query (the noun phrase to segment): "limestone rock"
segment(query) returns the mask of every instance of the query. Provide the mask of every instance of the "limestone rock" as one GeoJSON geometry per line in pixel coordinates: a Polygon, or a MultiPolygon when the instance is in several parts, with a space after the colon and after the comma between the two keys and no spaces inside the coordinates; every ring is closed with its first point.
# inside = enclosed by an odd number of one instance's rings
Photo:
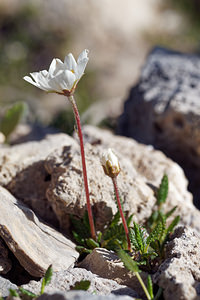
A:
{"type": "Polygon", "coordinates": [[[92,295],[87,292],[83,291],[71,291],[64,293],[60,293],[44,294],[38,298],[36,299],[41,300],[108,300],[134,300],[135,298],[127,296],[109,295],[104,296],[100,295],[92,295]]]}
{"type": "Polygon", "coordinates": [[[179,227],[175,230],[173,239],[167,244],[166,255],[166,259],[160,266],[157,272],[154,276],[154,282],[156,283],[164,289],[164,300],[175,300],[179,299],[190,300],[196,300],[200,299],[200,254],[199,250],[200,246],[200,238],[191,228],[183,227],[179,227]]]}
{"type": "MultiPolygon", "coordinates": [[[[72,151],[69,147],[64,148],[60,147],[49,156],[45,163],[46,170],[51,175],[51,182],[47,189],[47,197],[60,223],[61,228],[67,230],[69,226],[69,221],[67,217],[71,214],[78,216],[83,216],[86,206],[85,193],[83,184],[81,160],[79,152],[72,151]]],[[[112,214],[117,211],[113,189],[112,181],[109,177],[105,175],[100,162],[100,157],[104,149],[102,146],[97,147],[87,144],[85,148],[90,194],[90,199],[93,207],[97,229],[98,228],[102,229],[105,224],[111,219],[112,214]]],[[[129,160],[124,157],[120,156],[120,160],[122,171],[118,177],[118,183],[121,196],[124,201],[124,210],[135,214],[134,219],[142,221],[150,215],[153,206],[155,202],[155,198],[152,189],[146,185],[140,176],[138,176],[136,171],[129,160]]]]}
{"type": "MultiPolygon", "coordinates": [[[[199,219],[200,213],[193,207],[191,194],[187,190],[187,182],[181,168],[160,152],[155,150],[150,146],[139,144],[134,140],[123,137],[115,136],[109,132],[95,127],[87,126],[83,129],[86,143],[86,160],[90,190],[90,196],[98,228],[102,229],[105,224],[117,210],[114,195],[112,183],[109,177],[105,176],[100,161],[100,156],[105,149],[109,147],[114,149],[119,158],[122,171],[118,177],[119,188],[124,204],[124,210],[134,214],[134,221],[143,223],[151,213],[155,202],[153,189],[158,186],[164,173],[168,174],[170,183],[168,200],[166,205],[168,210],[175,205],[179,206],[176,213],[182,215],[182,222],[199,230],[199,219]]],[[[30,207],[41,217],[52,224],[58,226],[58,222],[62,229],[69,233],[69,215],[72,214],[82,217],[86,208],[85,193],[83,184],[81,160],[79,146],[76,140],[64,134],[48,135],[43,141],[25,143],[11,147],[2,148],[0,155],[0,183],[5,186],[11,193],[30,207]]]]}
{"type": "Polygon", "coordinates": [[[17,286],[16,285],[12,283],[8,280],[0,276],[0,296],[5,297],[9,295],[9,289],[13,289],[16,290],[17,288],[17,286]]]}
{"type": "MultiPolygon", "coordinates": [[[[137,297],[137,293],[131,289],[124,285],[120,285],[113,280],[102,278],[82,268],[72,268],[74,269],[65,270],[58,272],[54,272],[50,283],[45,289],[45,293],[65,292],[70,290],[70,287],[74,286],[75,283],[84,280],[89,280],[91,283],[88,292],[92,293],[94,292],[99,295],[108,295],[112,293],[120,295],[129,295],[133,297],[137,297]]],[[[42,282],[32,281],[28,284],[22,286],[25,288],[37,294],[39,293],[42,282]]]]}
{"type": "Polygon", "coordinates": [[[46,190],[51,179],[46,171],[44,167],[44,162],[48,155],[58,147],[76,145],[76,141],[64,134],[48,135],[46,138],[40,141],[30,142],[9,147],[1,148],[0,159],[0,184],[8,189],[16,198],[21,200],[36,212],[40,217],[56,226],[56,217],[46,198],[46,190]]]}
{"type": "MultiPolygon", "coordinates": [[[[200,230],[200,222],[199,224],[200,213],[192,203],[192,195],[187,190],[188,182],[180,166],[168,158],[161,152],[156,150],[152,147],[137,143],[135,140],[124,137],[114,135],[107,130],[103,130],[90,126],[84,126],[83,133],[86,141],[91,144],[96,148],[104,147],[105,148],[112,147],[119,155],[119,161],[125,157],[130,160],[129,165],[121,165],[122,172],[124,172],[128,169],[134,169],[136,173],[132,177],[141,178],[148,185],[154,188],[159,186],[162,177],[165,172],[169,178],[169,192],[166,204],[164,209],[168,210],[177,204],[177,209],[174,215],[178,213],[181,217],[181,222],[194,228],[198,231],[200,230]]],[[[145,217],[145,207],[141,207],[137,212],[138,219],[143,222],[145,217]]]]}
{"type": "Polygon", "coordinates": [[[119,120],[118,134],[132,137],[138,141],[147,144],[151,144],[160,149],[183,167],[190,181],[190,188],[195,195],[195,200],[198,206],[198,200],[200,195],[199,188],[200,181],[199,177],[200,159],[200,105],[199,101],[200,93],[200,60],[199,56],[184,54],[160,48],[155,48],[148,57],[141,74],[138,84],[132,89],[129,97],[124,106],[124,112],[119,120]]]}
{"type": "MultiPolygon", "coordinates": [[[[137,277],[131,272],[126,269],[123,264],[115,253],[106,249],[102,248],[95,248],[91,254],[87,255],[87,256],[79,265],[79,266],[88,270],[104,278],[112,279],[119,283],[120,284],[122,284],[126,285],[135,290],[139,293],[140,297],[145,296],[140,284],[138,281],[137,277]]],[[[148,275],[144,272],[139,273],[144,281],[145,281],[148,275]]]]}
{"type": "Polygon", "coordinates": [[[83,291],[68,291],[70,292],[62,293],[58,293],[46,294],[46,293],[36,299],[41,300],[108,300],[134,300],[135,298],[127,296],[123,296],[113,295],[114,294],[104,296],[102,295],[92,295],[87,292],[83,291]]]}
{"type": "Polygon", "coordinates": [[[5,274],[9,272],[12,267],[12,263],[10,259],[8,257],[8,249],[6,248],[4,243],[2,239],[0,237],[0,274],[5,274]]]}
{"type": "Polygon", "coordinates": [[[66,269],[73,265],[79,254],[75,250],[75,245],[61,234],[52,228],[39,221],[33,211],[28,208],[15,198],[6,190],[0,186],[0,235],[20,263],[32,276],[39,277],[43,276],[49,265],[52,264],[55,271],[66,269]]]}

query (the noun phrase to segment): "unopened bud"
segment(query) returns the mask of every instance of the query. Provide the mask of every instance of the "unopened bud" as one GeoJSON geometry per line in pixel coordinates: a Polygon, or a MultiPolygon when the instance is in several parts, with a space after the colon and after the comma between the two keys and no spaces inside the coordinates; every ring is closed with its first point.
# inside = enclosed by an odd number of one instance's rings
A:
{"type": "Polygon", "coordinates": [[[119,173],[120,171],[120,167],[117,156],[113,153],[111,149],[110,148],[105,152],[104,152],[101,158],[101,163],[103,167],[105,174],[112,178],[116,177],[119,173]]]}

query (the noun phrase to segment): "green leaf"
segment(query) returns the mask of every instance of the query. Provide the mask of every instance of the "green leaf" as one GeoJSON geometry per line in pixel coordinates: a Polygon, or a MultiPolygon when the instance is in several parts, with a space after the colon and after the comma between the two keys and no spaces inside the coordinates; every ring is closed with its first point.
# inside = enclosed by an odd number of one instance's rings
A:
{"type": "Polygon", "coordinates": [[[77,236],[79,236],[79,239],[85,239],[90,237],[90,229],[89,231],[87,225],[86,225],[83,223],[87,221],[85,220],[84,222],[81,220],[75,217],[74,218],[71,214],[70,219],[72,224],[73,230],[73,231],[77,233],[77,236]]]}
{"type": "Polygon", "coordinates": [[[123,250],[119,250],[117,253],[118,255],[122,261],[125,267],[129,270],[135,273],[140,271],[139,270],[137,263],[123,250]]]}
{"type": "Polygon", "coordinates": [[[52,278],[53,274],[53,272],[52,265],[50,265],[47,270],[44,277],[45,281],[45,286],[49,284],[52,278]]]}
{"type": "Polygon", "coordinates": [[[80,245],[85,246],[85,239],[80,237],[77,232],[73,231],[72,232],[73,236],[76,242],[80,245]]]}
{"type": "Polygon", "coordinates": [[[83,280],[79,282],[76,282],[74,286],[70,288],[72,289],[70,290],[82,290],[87,291],[89,289],[91,282],[88,280],[83,280]]]}
{"type": "Polygon", "coordinates": [[[147,238],[146,242],[147,244],[148,245],[149,245],[156,240],[160,240],[159,239],[162,234],[163,230],[163,223],[160,221],[153,230],[147,238]]]}
{"type": "Polygon", "coordinates": [[[8,137],[14,130],[21,120],[22,117],[27,107],[27,105],[26,104],[22,102],[19,102],[15,104],[5,112],[5,114],[2,119],[0,123],[0,130],[5,136],[7,140],[8,137]]]}
{"type": "Polygon", "coordinates": [[[44,292],[44,290],[45,286],[49,284],[52,278],[53,272],[52,266],[51,264],[48,268],[42,281],[41,291],[40,294],[43,294],[44,292]]]}
{"type": "Polygon", "coordinates": [[[146,245],[144,238],[143,232],[141,230],[139,226],[136,222],[134,222],[134,226],[135,236],[137,243],[139,246],[139,251],[140,249],[143,253],[145,247],[145,243],[146,245]]]}
{"type": "Polygon", "coordinates": [[[162,179],[161,183],[158,189],[156,196],[157,200],[157,204],[160,205],[161,203],[165,203],[168,193],[168,178],[166,174],[165,174],[162,179]]]}
{"type": "Polygon", "coordinates": [[[20,299],[20,297],[16,290],[10,289],[9,290],[10,296],[15,297],[19,297],[20,299]]]}
{"type": "Polygon", "coordinates": [[[127,227],[131,226],[130,225],[134,214],[131,214],[128,218],[126,222],[127,223],[127,227]]]}
{"type": "Polygon", "coordinates": [[[161,296],[163,292],[163,290],[160,286],[153,300],[157,300],[160,299],[161,296]]]}
{"type": "Polygon", "coordinates": [[[119,223],[120,219],[120,213],[118,210],[117,212],[113,217],[113,218],[109,227],[111,227],[109,228],[113,227],[119,223]]]}
{"type": "Polygon", "coordinates": [[[92,249],[100,247],[99,243],[98,243],[94,240],[92,238],[88,238],[87,240],[86,238],[86,243],[88,247],[92,249]]]}
{"type": "Polygon", "coordinates": [[[132,227],[131,229],[130,227],[129,232],[129,237],[132,244],[133,244],[134,250],[139,250],[140,248],[140,247],[136,239],[135,232],[132,227]]]}
{"type": "Polygon", "coordinates": [[[76,251],[77,251],[81,254],[84,253],[89,254],[93,251],[90,249],[85,248],[87,247],[81,246],[77,246],[75,247],[76,251]]]}
{"type": "Polygon", "coordinates": [[[173,231],[175,227],[179,222],[180,220],[180,216],[176,216],[172,222],[171,222],[166,231],[166,235],[167,234],[171,232],[173,232],[173,231]]]}
{"type": "Polygon", "coordinates": [[[152,300],[153,299],[154,299],[153,289],[153,285],[152,280],[150,275],[148,275],[147,280],[147,289],[152,300]]]}
{"type": "Polygon", "coordinates": [[[83,217],[83,224],[86,230],[90,233],[90,227],[88,213],[86,210],[83,217]]]}
{"type": "Polygon", "coordinates": [[[174,207],[169,211],[165,214],[166,219],[172,215],[174,213],[177,208],[177,206],[174,207]]]}
{"type": "Polygon", "coordinates": [[[19,291],[24,295],[26,295],[32,298],[36,298],[37,296],[37,295],[33,293],[28,290],[25,289],[21,287],[19,287],[19,291]]]}
{"type": "Polygon", "coordinates": [[[99,243],[101,243],[102,233],[103,232],[99,232],[97,238],[97,243],[101,244],[99,243]]]}
{"type": "Polygon", "coordinates": [[[122,224],[120,224],[109,228],[104,232],[103,239],[106,240],[116,239],[116,238],[120,239],[126,236],[125,235],[124,229],[122,224]]]}

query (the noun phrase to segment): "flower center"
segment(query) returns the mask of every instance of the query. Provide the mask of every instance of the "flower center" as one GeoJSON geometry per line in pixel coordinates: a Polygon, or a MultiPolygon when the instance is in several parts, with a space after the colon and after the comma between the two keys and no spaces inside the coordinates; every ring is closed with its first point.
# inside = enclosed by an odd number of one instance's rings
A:
{"type": "Polygon", "coordinates": [[[69,70],[73,73],[75,73],[75,71],[73,69],[69,70]]]}

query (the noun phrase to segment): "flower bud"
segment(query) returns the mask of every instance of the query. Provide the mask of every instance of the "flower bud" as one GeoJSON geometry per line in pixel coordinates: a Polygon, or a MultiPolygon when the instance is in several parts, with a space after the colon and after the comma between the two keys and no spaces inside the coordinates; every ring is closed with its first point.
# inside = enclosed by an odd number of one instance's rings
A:
{"type": "Polygon", "coordinates": [[[120,167],[117,156],[113,153],[111,149],[109,148],[108,150],[104,152],[101,158],[101,163],[103,167],[105,174],[112,178],[116,177],[119,173],[120,171],[120,167]]]}

